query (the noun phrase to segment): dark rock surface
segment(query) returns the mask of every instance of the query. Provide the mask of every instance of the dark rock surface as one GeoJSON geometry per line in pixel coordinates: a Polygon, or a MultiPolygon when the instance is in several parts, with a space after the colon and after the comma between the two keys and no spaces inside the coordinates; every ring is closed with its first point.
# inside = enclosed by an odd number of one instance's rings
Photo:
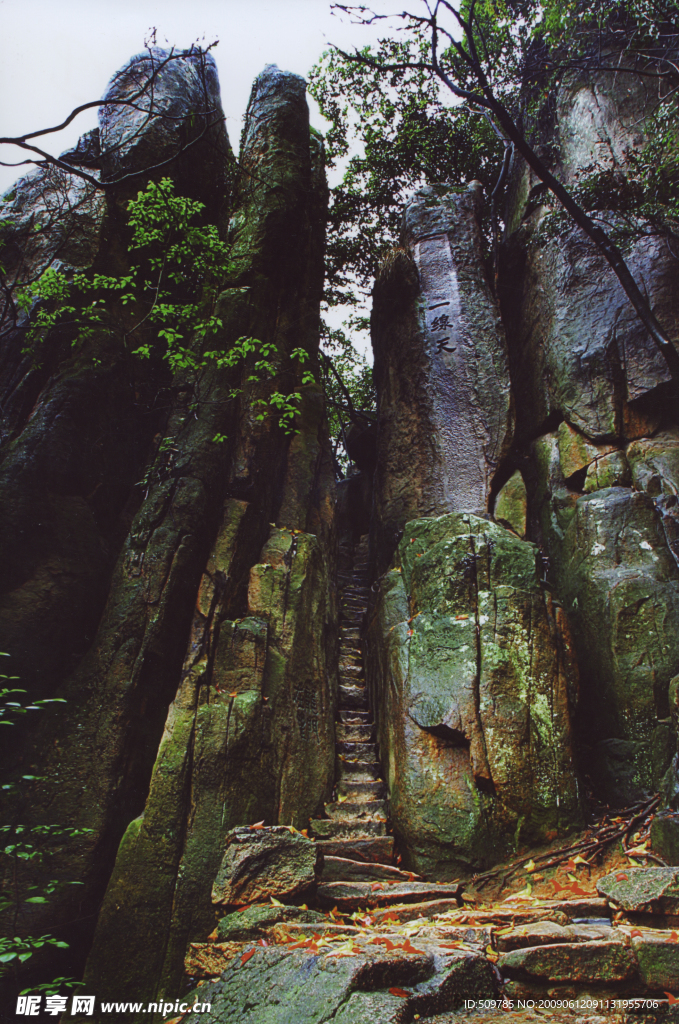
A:
{"type": "Polygon", "coordinates": [[[418,192],[405,213],[401,246],[383,265],[375,285],[372,331],[379,416],[373,526],[374,553],[379,574],[386,569],[406,521],[455,511],[482,514],[488,511],[491,481],[512,438],[513,418],[504,330],[484,272],[477,205],[480,199],[475,189],[461,195],[429,188],[418,192]]]}
{"type": "Polygon", "coordinates": [[[312,888],[316,878],[317,850],[311,840],[282,826],[258,830],[237,828],[227,834],[224,855],[212,888],[212,903],[240,905],[254,902],[266,895],[280,899],[296,895],[312,888]]]}

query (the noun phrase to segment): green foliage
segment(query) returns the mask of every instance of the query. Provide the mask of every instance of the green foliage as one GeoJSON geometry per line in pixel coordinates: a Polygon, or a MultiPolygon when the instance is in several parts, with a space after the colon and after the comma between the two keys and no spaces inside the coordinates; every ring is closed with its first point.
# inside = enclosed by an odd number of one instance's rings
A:
{"type": "MultiPolygon", "coordinates": [[[[465,107],[451,107],[435,81],[425,70],[412,69],[390,73],[363,64],[346,62],[336,51],[327,51],[310,74],[310,90],[330,124],[326,142],[330,165],[347,156],[350,147],[360,151],[349,159],[342,182],[331,190],[327,260],[328,289],[326,298],[330,306],[339,303],[360,304],[356,284],[365,292],[387,250],[397,244],[404,201],[415,189],[424,185],[446,184],[463,186],[472,179],[480,179],[487,189],[494,185],[504,150],[487,121],[465,107]]],[[[360,52],[381,64],[421,60],[427,43],[415,30],[410,37],[398,40],[386,39],[375,49],[366,48],[360,52]]]]}
{"type": "MultiPolygon", "coordinates": [[[[614,193],[614,209],[625,205],[648,217],[652,207],[639,210],[639,204],[655,204],[655,213],[676,205],[676,75],[670,59],[677,49],[676,4],[671,0],[461,0],[459,16],[470,24],[469,38],[463,34],[447,3],[427,6],[414,0],[409,11],[378,21],[385,26],[385,36],[377,45],[357,50],[355,61],[335,50],[327,51],[310,75],[310,89],[330,125],[327,140],[331,164],[357,148],[360,152],[349,158],[342,183],[332,190],[329,239],[329,303],[357,303],[356,282],[365,290],[386,250],[396,244],[403,202],[418,185],[443,183],[456,188],[477,178],[489,197],[498,179],[504,146],[477,102],[455,98],[436,74],[432,65],[431,11],[437,9],[437,60],[443,76],[456,88],[477,96],[485,95],[472,63],[476,54],[489,90],[513,117],[523,121],[528,136],[550,110],[560,85],[569,77],[622,66],[647,75],[669,100],[658,105],[657,120],[649,132],[650,141],[632,178],[621,191],[618,182],[600,179],[582,183],[581,198],[592,209],[614,193]]],[[[368,8],[354,7],[349,10],[357,22],[376,23],[368,8]]],[[[486,243],[491,244],[490,203],[486,202],[486,243]]]]}
{"type": "MultiPolygon", "coordinates": [[[[48,903],[50,896],[64,884],[83,884],[79,882],[66,883],[51,879],[39,886],[22,881],[19,867],[21,863],[42,863],[50,853],[50,845],[65,838],[72,839],[87,834],[90,829],[78,829],[50,824],[28,827],[21,824],[0,826],[0,855],[10,861],[10,884],[0,892],[0,912],[5,918],[12,917],[12,931],[16,931],[16,920],[22,906],[48,903]]],[[[12,966],[24,963],[45,946],[66,949],[69,944],[51,935],[36,936],[0,935],[0,977],[12,966]]],[[[0,688],[0,724],[15,725],[15,719],[29,711],[38,710],[51,703],[66,703],[60,698],[38,700],[27,706],[9,698],[26,691],[13,687],[0,688]]],[[[3,784],[1,788],[5,794],[15,796],[22,784],[41,780],[38,776],[24,774],[17,780],[3,784]]],[[[40,990],[55,991],[62,987],[73,987],[79,983],[66,978],[58,978],[41,986],[40,990]]],[[[1,680],[14,681],[19,677],[0,675],[1,680]]]]}
{"type": "MultiPolygon", "coordinates": [[[[372,371],[365,358],[355,349],[346,333],[340,329],[332,330],[326,327],[324,332],[321,362],[321,376],[327,403],[329,430],[333,446],[336,469],[343,473],[347,471],[350,462],[345,444],[346,433],[352,422],[362,425],[376,416],[376,395],[372,371]]],[[[354,317],[350,322],[352,326],[360,330],[367,326],[362,317],[354,317]]]]}
{"type": "Polygon", "coordinates": [[[132,346],[132,354],[145,359],[160,354],[173,370],[199,366],[200,344],[223,325],[214,312],[216,299],[230,269],[228,245],[220,240],[216,225],[199,223],[205,204],[175,195],[173,180],[166,178],[150,184],[127,204],[131,234],[129,250],[133,258],[129,273],[115,277],[101,274],[78,273],[70,276],[50,266],[35,283],[22,290],[17,304],[27,311],[38,302],[27,336],[27,348],[34,351],[56,327],[68,328],[74,347],[92,339],[103,326],[113,327],[124,347],[132,346]]]}
{"type": "MultiPolygon", "coordinates": [[[[90,272],[70,275],[51,266],[35,282],[21,289],[17,301],[21,309],[32,312],[25,348],[36,357],[57,334],[66,332],[77,350],[100,335],[117,338],[122,348],[138,359],[165,361],[172,372],[187,371],[196,376],[211,363],[220,368],[233,368],[249,360],[249,383],[276,376],[275,346],[252,338],[241,337],[228,349],[207,347],[218,340],[223,323],[216,311],[218,296],[235,270],[229,244],[221,240],[216,225],[203,223],[204,204],[175,194],[173,180],[167,177],[151,183],[128,203],[129,249],[132,259],[129,272],[116,277],[90,272]]],[[[276,390],[266,404],[268,412],[273,412],[286,434],[292,432],[300,398],[299,393],[284,395],[276,390]]],[[[307,372],[302,383],[314,378],[307,372]]],[[[240,392],[234,388],[230,397],[235,398],[240,392]]]]}

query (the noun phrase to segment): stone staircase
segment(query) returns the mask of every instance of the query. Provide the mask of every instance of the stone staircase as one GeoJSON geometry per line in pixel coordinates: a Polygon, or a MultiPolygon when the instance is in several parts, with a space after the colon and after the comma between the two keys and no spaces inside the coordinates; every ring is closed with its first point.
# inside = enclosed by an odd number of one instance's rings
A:
{"type": "Polygon", "coordinates": [[[352,549],[341,549],[338,579],[341,597],[339,704],[336,728],[336,781],[334,801],[325,806],[327,818],[310,821],[310,831],[325,856],[320,883],[359,882],[384,880],[401,881],[414,877],[393,866],[394,840],[387,833],[386,787],[382,778],[375,737],[375,726],[369,706],[364,674],[361,629],[368,604],[369,587],[368,568],[368,537],[364,536],[352,549]]]}

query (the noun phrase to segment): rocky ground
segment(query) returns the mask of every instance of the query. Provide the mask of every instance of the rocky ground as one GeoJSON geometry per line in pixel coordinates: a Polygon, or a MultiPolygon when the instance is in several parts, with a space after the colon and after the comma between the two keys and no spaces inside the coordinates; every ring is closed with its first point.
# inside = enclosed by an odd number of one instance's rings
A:
{"type": "Polygon", "coordinates": [[[288,828],[250,827],[233,831],[213,898],[223,903],[216,928],[206,942],[191,944],[186,961],[187,974],[201,1000],[211,1004],[211,1011],[191,1018],[223,1024],[326,1024],[407,1024],[418,1019],[431,1022],[540,1019],[577,1024],[604,1022],[679,1021],[679,868],[660,865],[648,845],[653,810],[605,817],[589,831],[502,866],[477,879],[445,885],[380,877],[380,864],[369,860],[371,838],[365,836],[362,859],[366,874],[363,880],[323,883],[324,857],[320,843],[288,828]],[[224,873],[228,871],[251,902],[224,905],[224,873]],[[589,858],[576,851],[602,844],[589,858]],[[603,845],[607,835],[623,836],[603,845]]]}

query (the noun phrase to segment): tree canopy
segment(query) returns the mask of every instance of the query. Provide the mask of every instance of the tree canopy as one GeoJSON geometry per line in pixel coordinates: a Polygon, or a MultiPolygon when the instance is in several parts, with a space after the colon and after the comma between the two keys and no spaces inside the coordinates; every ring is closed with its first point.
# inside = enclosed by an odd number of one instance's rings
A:
{"type": "Polygon", "coordinates": [[[456,5],[446,0],[423,0],[411,10],[391,17],[375,13],[365,6],[333,5],[360,25],[383,22],[387,33],[377,47],[358,48],[350,54],[334,48],[326,52],[311,76],[311,91],[331,125],[327,138],[330,161],[347,157],[351,142],[360,152],[350,157],[342,183],[333,190],[328,257],[329,302],[357,302],[356,286],[365,290],[384,253],[397,242],[402,203],[410,191],[423,184],[464,187],[472,179],[480,180],[487,196],[485,232],[490,256],[497,236],[500,198],[512,149],[526,161],[556,201],[602,251],[677,379],[679,360],[628,269],[613,232],[595,214],[603,208],[635,213],[676,243],[679,148],[676,128],[679,37],[676,4],[669,0],[594,0],[468,0],[456,5]],[[651,115],[655,120],[648,144],[633,159],[624,180],[605,180],[597,173],[584,178],[573,192],[564,188],[548,151],[534,149],[543,120],[553,108],[560,86],[572,77],[609,71],[642,79],[658,98],[651,115]]]}

